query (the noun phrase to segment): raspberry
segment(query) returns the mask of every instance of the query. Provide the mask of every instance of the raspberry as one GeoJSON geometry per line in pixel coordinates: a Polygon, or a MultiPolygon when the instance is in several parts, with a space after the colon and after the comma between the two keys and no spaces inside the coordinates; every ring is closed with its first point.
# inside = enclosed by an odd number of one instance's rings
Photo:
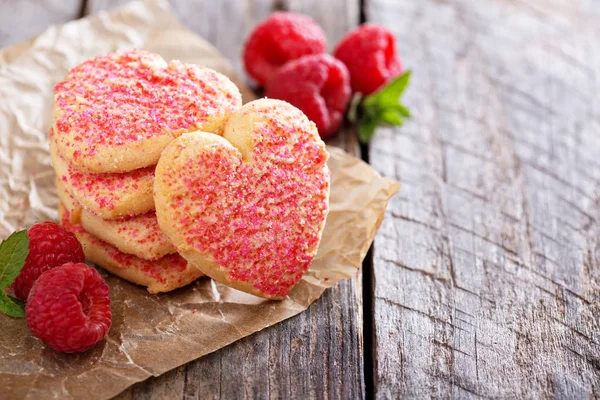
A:
{"type": "Polygon", "coordinates": [[[82,352],[87,350],[105,337],[111,325],[112,314],[110,307],[109,287],[97,271],[83,263],[67,263],[59,267],[44,272],[35,283],[31,291],[26,307],[26,322],[32,334],[39,338],[56,350],[68,353],[82,352]]]}
{"type": "Polygon", "coordinates": [[[41,274],[50,269],[61,265],[67,262],[85,262],[85,256],[82,247],[75,235],[56,223],[49,221],[36,224],[29,228],[27,235],[29,239],[29,251],[23,267],[20,273],[11,286],[16,297],[24,301],[26,301],[32,286],[41,274]]]}
{"type": "Polygon", "coordinates": [[[368,95],[402,72],[402,67],[395,46],[395,39],[392,33],[384,27],[374,24],[367,23],[352,31],[341,40],[334,51],[334,56],[343,62],[349,70],[353,92],[360,92],[364,95],[368,95]]]}
{"type": "Polygon", "coordinates": [[[305,56],[287,63],[269,80],[266,90],[266,96],[287,101],[304,112],[308,118],[314,122],[323,138],[330,136],[338,129],[343,120],[344,113],[351,94],[349,74],[344,64],[327,54],[305,56]]]}
{"type": "Polygon", "coordinates": [[[327,47],[325,33],[313,19],[305,15],[287,12],[275,12],[254,29],[246,43],[243,56],[246,72],[260,85],[264,85],[270,76],[274,74],[278,68],[287,62],[305,55],[323,53],[327,47]]]}

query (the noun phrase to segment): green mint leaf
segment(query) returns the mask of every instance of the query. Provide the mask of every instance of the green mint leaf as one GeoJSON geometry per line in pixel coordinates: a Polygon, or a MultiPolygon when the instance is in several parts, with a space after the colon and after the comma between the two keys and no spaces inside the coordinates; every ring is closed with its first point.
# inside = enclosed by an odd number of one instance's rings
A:
{"type": "Polygon", "coordinates": [[[25,311],[24,304],[20,301],[16,301],[5,293],[4,290],[0,289],[0,312],[1,312],[12,317],[19,318],[23,318],[25,315],[25,311]]]}
{"type": "Polygon", "coordinates": [[[411,71],[409,70],[398,76],[391,81],[385,86],[374,93],[366,97],[364,102],[366,107],[370,108],[376,105],[384,107],[398,103],[401,96],[410,82],[411,71]]]}
{"type": "Polygon", "coordinates": [[[407,118],[411,118],[411,114],[408,108],[402,104],[400,102],[393,107],[404,117],[407,118]]]}
{"type": "Polygon", "coordinates": [[[358,137],[360,142],[364,144],[368,143],[373,136],[376,128],[378,124],[378,119],[363,118],[360,122],[358,128],[358,137]]]}
{"type": "Polygon", "coordinates": [[[403,123],[402,114],[401,116],[400,112],[394,109],[390,108],[385,110],[381,113],[380,120],[391,125],[398,126],[402,125],[403,123]]]}
{"type": "Polygon", "coordinates": [[[379,99],[377,96],[377,93],[374,93],[365,97],[363,101],[363,106],[364,110],[371,109],[378,107],[378,103],[379,99]]]}
{"type": "Polygon", "coordinates": [[[26,230],[25,230],[15,232],[0,244],[0,288],[8,287],[13,282],[20,272],[23,266],[29,251],[28,247],[29,241],[26,230]]]}
{"type": "Polygon", "coordinates": [[[385,86],[376,92],[369,95],[362,99],[362,103],[359,112],[356,111],[356,107],[351,107],[349,118],[353,122],[357,117],[361,117],[358,127],[358,138],[361,143],[366,143],[371,139],[374,134],[376,127],[381,124],[385,124],[399,126],[403,124],[403,119],[412,117],[410,111],[407,107],[400,103],[400,98],[410,83],[411,71],[409,70],[393,79],[385,86]]]}
{"type": "Polygon", "coordinates": [[[378,96],[380,100],[388,100],[389,98],[390,103],[397,103],[399,99],[404,92],[410,82],[411,71],[409,70],[395,78],[391,81],[388,84],[378,91],[378,96]]]}
{"type": "Polygon", "coordinates": [[[10,300],[19,306],[22,306],[20,307],[25,308],[26,303],[23,301],[15,297],[9,295],[10,300]]]}

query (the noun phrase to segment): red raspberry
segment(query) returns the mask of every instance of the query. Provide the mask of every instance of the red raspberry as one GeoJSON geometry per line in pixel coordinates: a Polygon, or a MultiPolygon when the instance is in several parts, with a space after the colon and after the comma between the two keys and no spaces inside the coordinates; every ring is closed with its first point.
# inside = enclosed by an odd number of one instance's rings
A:
{"type": "Polygon", "coordinates": [[[45,272],[41,275],[32,288],[26,307],[26,321],[31,333],[55,349],[67,353],[82,352],[87,350],[105,337],[110,328],[112,315],[110,307],[109,287],[97,271],[83,263],[68,263],[45,272]]]}
{"type": "Polygon", "coordinates": [[[61,265],[67,262],[85,262],[85,256],[82,247],[75,235],[56,223],[49,221],[36,224],[29,228],[27,235],[29,239],[29,252],[26,258],[23,268],[11,286],[16,297],[24,301],[26,301],[32,286],[41,274],[50,269],[61,265]]]}
{"type": "Polygon", "coordinates": [[[246,43],[243,56],[246,72],[260,85],[264,85],[270,76],[274,74],[278,68],[287,62],[305,55],[322,53],[326,51],[327,46],[325,33],[313,19],[305,15],[287,12],[275,12],[254,29],[246,43]]]}
{"type": "Polygon", "coordinates": [[[395,46],[395,38],[389,30],[379,25],[366,23],[346,35],[337,46],[333,54],[347,66],[350,74],[353,91],[367,95],[375,91],[387,82],[402,73],[402,67],[395,46]]]}
{"type": "Polygon", "coordinates": [[[305,56],[287,63],[269,80],[266,90],[266,96],[287,101],[301,110],[316,124],[320,134],[323,139],[332,135],[340,127],[351,93],[348,69],[338,60],[327,54],[305,56]]]}

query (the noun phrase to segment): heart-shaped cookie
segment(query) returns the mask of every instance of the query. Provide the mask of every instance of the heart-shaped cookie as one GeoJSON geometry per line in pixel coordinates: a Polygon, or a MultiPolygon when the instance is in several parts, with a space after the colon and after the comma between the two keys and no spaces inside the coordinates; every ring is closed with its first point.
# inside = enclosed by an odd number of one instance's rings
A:
{"type": "Polygon", "coordinates": [[[263,99],[251,102],[234,112],[225,127],[224,137],[202,132],[186,133],[168,145],[161,156],[156,169],[154,192],[157,217],[161,230],[168,236],[182,256],[208,276],[227,285],[265,298],[280,299],[286,296],[308,268],[316,253],[328,210],[328,202],[330,173],[326,164],[328,154],[315,126],[300,110],[283,101],[263,99]]]}
{"type": "Polygon", "coordinates": [[[55,86],[54,130],[59,153],[65,158],[68,164],[82,172],[94,173],[113,172],[124,172],[155,165],[166,145],[182,133],[200,129],[206,131],[220,134],[230,114],[242,104],[239,90],[227,77],[210,69],[175,61],[168,64],[158,55],[141,50],[132,50],[127,52],[113,53],[88,60],[70,70],[64,81],[55,86]]]}

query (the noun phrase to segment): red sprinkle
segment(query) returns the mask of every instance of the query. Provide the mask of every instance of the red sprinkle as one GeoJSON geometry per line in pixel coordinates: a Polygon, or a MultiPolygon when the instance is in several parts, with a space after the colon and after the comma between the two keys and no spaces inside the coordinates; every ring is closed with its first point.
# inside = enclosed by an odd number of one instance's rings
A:
{"type": "Polygon", "coordinates": [[[67,183],[78,199],[84,198],[94,202],[99,209],[107,208],[112,210],[122,202],[127,195],[132,196],[142,187],[146,190],[138,193],[151,196],[154,179],[155,167],[154,166],[123,173],[112,173],[90,174],[82,173],[70,167],[68,169],[68,174],[62,177],[62,180],[67,183]]]}
{"type": "MultiPolygon", "coordinates": [[[[328,154],[315,129],[301,112],[286,103],[280,102],[278,106],[260,106],[259,110],[267,121],[260,130],[253,132],[254,146],[252,154],[253,163],[243,163],[238,149],[217,145],[205,147],[202,152],[187,153],[186,164],[180,169],[169,168],[167,174],[156,178],[169,187],[171,214],[178,231],[183,233],[186,242],[200,252],[209,252],[218,264],[229,268],[229,279],[249,283],[268,296],[285,296],[307,270],[316,252],[322,227],[327,214],[330,173],[326,165],[328,154]]],[[[186,150],[186,143],[178,143],[181,155],[186,150]]]]}
{"type": "Polygon", "coordinates": [[[140,50],[132,50],[124,52],[113,53],[87,60],[70,70],[65,80],[55,86],[55,106],[57,111],[54,125],[60,150],[69,160],[92,156],[106,149],[147,141],[153,138],[164,136],[178,137],[183,132],[197,130],[213,116],[239,107],[239,96],[222,90],[224,77],[212,70],[195,65],[174,61],[168,64],[158,55],[140,50]]]}
{"type": "Polygon", "coordinates": [[[160,230],[155,212],[152,211],[147,213],[125,219],[109,220],[105,220],[105,223],[111,225],[116,231],[120,238],[124,239],[128,238],[132,240],[138,245],[140,250],[145,249],[148,256],[155,255],[157,249],[170,248],[172,253],[176,251],[166,236],[160,230]]]}
{"type": "Polygon", "coordinates": [[[124,269],[130,269],[142,272],[146,276],[162,285],[166,285],[169,282],[183,282],[182,272],[189,268],[187,262],[177,253],[171,254],[154,261],[144,260],[132,255],[126,254],[121,252],[115,247],[97,238],[86,231],[81,226],[71,224],[69,220],[69,212],[63,208],[63,212],[60,224],[70,231],[74,233],[79,237],[84,237],[95,246],[104,250],[108,255],[107,263],[110,263],[124,269]]]}
{"type": "MultiPolygon", "coordinates": [[[[151,197],[154,180],[155,166],[143,168],[123,173],[103,173],[93,174],[80,172],[67,163],[62,154],[56,154],[56,162],[60,164],[54,166],[59,179],[63,182],[69,193],[74,195],[78,202],[83,204],[93,211],[104,209],[112,210],[125,207],[133,201],[137,200],[141,197],[151,197]]],[[[56,136],[52,128],[49,133],[49,138],[52,152],[56,136]]]]}

